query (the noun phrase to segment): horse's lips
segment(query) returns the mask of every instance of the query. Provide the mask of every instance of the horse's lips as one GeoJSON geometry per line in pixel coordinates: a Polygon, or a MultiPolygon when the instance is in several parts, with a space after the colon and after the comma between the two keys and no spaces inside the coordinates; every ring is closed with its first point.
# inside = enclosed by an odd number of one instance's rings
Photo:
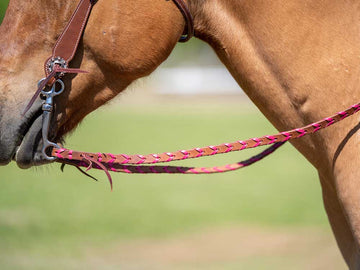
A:
{"type": "Polygon", "coordinates": [[[42,117],[41,115],[35,119],[28,131],[25,135],[19,146],[16,151],[15,159],[19,167],[25,169],[30,167],[34,165],[39,165],[39,163],[43,163],[41,156],[41,152],[42,142],[41,138],[42,124],[42,117]]]}

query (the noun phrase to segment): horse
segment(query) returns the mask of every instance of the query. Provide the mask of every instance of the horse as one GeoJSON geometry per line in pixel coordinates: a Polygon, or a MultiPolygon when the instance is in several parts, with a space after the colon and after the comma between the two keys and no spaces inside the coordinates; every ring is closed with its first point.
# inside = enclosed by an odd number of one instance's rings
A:
{"type": "MultiPolygon", "coordinates": [[[[194,19],[195,36],[211,46],[219,58],[252,101],[275,127],[282,131],[302,126],[332,114],[360,100],[359,82],[360,78],[360,53],[358,47],[360,43],[360,3],[356,1],[306,0],[271,1],[206,0],[185,0],[194,19]]],[[[71,66],[84,69],[90,73],[69,75],[65,80],[66,92],[57,98],[49,136],[56,142],[61,142],[63,137],[77,126],[85,116],[113,98],[139,78],[149,75],[169,56],[187,25],[173,1],[161,0],[98,0],[87,23],[87,27],[71,66]]],[[[44,59],[48,58],[53,46],[76,6],[76,1],[33,0],[29,1],[11,0],[0,30],[0,165],[7,165],[13,158],[21,169],[46,163],[40,158],[41,142],[41,100],[37,99],[25,116],[20,115],[33,93],[37,80],[42,77],[44,59]]],[[[360,269],[360,161],[357,155],[360,151],[359,122],[357,117],[352,117],[318,134],[298,140],[292,143],[318,171],[325,209],[339,248],[350,269],[360,269]]]]}

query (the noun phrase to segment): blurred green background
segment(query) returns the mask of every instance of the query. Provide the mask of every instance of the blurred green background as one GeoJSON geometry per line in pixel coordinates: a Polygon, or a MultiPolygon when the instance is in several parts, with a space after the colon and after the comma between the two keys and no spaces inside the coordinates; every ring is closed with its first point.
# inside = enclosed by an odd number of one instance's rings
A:
{"type": "MultiPolygon", "coordinates": [[[[292,146],[287,145],[272,156],[257,164],[241,171],[226,174],[190,176],[166,175],[127,175],[113,174],[115,191],[111,193],[105,176],[100,172],[90,172],[101,180],[97,183],[87,178],[71,167],[66,167],[62,174],[57,164],[28,170],[19,170],[15,164],[0,168],[0,269],[7,269],[305,269],[340,269],[343,265],[331,234],[322,203],[319,183],[316,172],[292,146]],[[239,248],[238,255],[217,257],[221,253],[209,239],[201,238],[204,232],[210,231],[208,238],[227,228],[231,231],[234,227],[244,234],[238,239],[227,239],[221,250],[228,255],[231,250],[239,248]],[[177,249],[185,242],[196,249],[191,252],[195,259],[185,259],[177,249]],[[320,250],[325,250],[326,260],[316,255],[320,250]],[[215,248],[208,251],[208,240],[215,248]],[[270,251],[262,252],[264,246],[269,246],[270,251]],[[300,246],[305,243],[300,251],[293,246],[300,246]],[[152,255],[157,251],[161,254],[157,257],[152,255]]],[[[66,145],[71,148],[87,151],[99,151],[131,154],[161,152],[233,141],[277,132],[250,102],[242,97],[237,101],[233,98],[223,99],[216,97],[196,98],[160,97],[151,104],[141,100],[141,91],[135,99],[131,93],[123,95],[111,104],[90,115],[67,141],[66,145]],[[172,104],[173,99],[178,100],[171,106],[164,104],[172,104]]],[[[209,48],[196,41],[184,46],[178,46],[168,65],[175,65],[180,57],[185,63],[218,63],[209,48]],[[183,59],[185,49],[191,56],[183,59]]],[[[204,160],[180,163],[186,165],[210,165],[232,163],[241,160],[257,152],[249,151],[204,160]]],[[[0,0],[0,17],[4,12],[8,1],[0,0]]]]}
{"type": "Polygon", "coordinates": [[[0,22],[1,22],[5,13],[7,5],[8,5],[8,0],[1,0],[0,5],[0,22]]]}

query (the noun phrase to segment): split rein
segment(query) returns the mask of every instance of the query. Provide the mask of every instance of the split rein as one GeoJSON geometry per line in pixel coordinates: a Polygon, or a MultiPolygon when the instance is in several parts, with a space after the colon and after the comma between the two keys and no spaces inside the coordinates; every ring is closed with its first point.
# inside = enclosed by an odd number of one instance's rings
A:
{"type": "MultiPolygon", "coordinates": [[[[92,153],[80,152],[62,148],[57,144],[49,141],[48,136],[53,109],[54,97],[60,94],[64,91],[65,86],[61,79],[68,73],[87,73],[85,71],[68,67],[76,52],[91,11],[97,0],[81,0],[53,49],[52,54],[44,63],[45,77],[39,81],[37,91],[24,110],[23,115],[30,109],[40,94],[45,98],[42,106],[43,116],[42,136],[43,144],[42,153],[45,159],[62,163],[62,169],[65,164],[73,165],[88,176],[87,171],[93,168],[103,170],[106,174],[112,187],[112,180],[109,171],[114,172],[149,174],[167,173],[172,174],[178,173],[183,174],[204,174],[221,173],[240,169],[261,160],[275,151],[287,141],[308,135],[330,126],[354,114],[360,110],[360,103],[354,105],[347,109],[332,116],[306,126],[278,134],[218,145],[158,154],[140,155],[129,155],[123,154],[117,155],[101,153],[92,153]],[[161,166],[157,164],[216,155],[258,147],[266,145],[272,145],[259,154],[248,159],[240,162],[223,166],[207,167],[195,167],[161,166]],[[85,166],[86,171],[80,169],[85,166]]],[[[179,41],[186,42],[194,35],[194,21],[187,5],[183,0],[172,0],[183,16],[186,23],[184,32],[179,41]]]]}
{"type": "Polygon", "coordinates": [[[294,129],[289,131],[267,136],[213,146],[209,146],[205,147],[158,154],[140,155],[130,155],[122,154],[118,155],[99,153],[88,153],[75,151],[63,148],[57,149],[53,148],[52,155],[57,158],[57,162],[76,166],[77,167],[86,167],[88,171],[91,168],[104,170],[107,174],[111,184],[111,177],[109,177],[108,171],[132,174],[158,174],[162,173],[175,174],[207,174],[220,173],[237,170],[253,164],[261,160],[272,153],[289,140],[300,138],[307,135],[315,133],[322,129],[326,128],[360,111],[360,102],[332,116],[300,128],[294,129]],[[161,166],[155,164],[177,161],[221,154],[259,147],[267,145],[272,145],[259,154],[243,161],[219,167],[197,167],[161,166]]]}

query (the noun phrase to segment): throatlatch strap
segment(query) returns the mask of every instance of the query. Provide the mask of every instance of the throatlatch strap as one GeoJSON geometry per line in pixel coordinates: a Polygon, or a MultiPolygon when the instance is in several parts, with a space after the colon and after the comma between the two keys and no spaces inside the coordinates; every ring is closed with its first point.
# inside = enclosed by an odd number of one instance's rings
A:
{"type": "Polygon", "coordinates": [[[181,12],[185,20],[186,24],[186,29],[184,30],[184,34],[179,41],[180,42],[186,42],[191,39],[194,35],[194,21],[190,11],[186,3],[182,0],[173,0],[173,1],[179,9],[181,12]]]}

